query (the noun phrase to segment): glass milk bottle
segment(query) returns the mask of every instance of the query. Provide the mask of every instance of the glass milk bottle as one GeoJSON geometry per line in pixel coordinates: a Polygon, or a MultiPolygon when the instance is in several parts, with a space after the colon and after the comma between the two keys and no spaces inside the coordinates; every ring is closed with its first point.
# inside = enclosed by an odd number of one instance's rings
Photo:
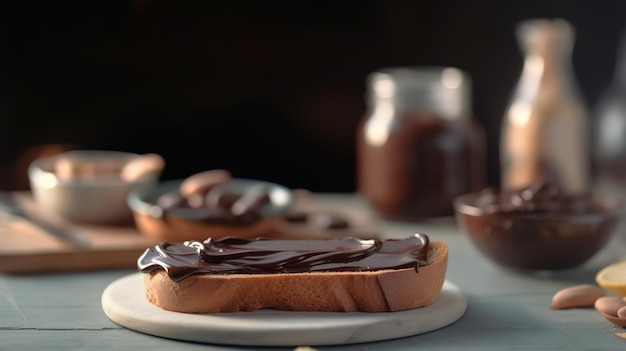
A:
{"type": "Polygon", "coordinates": [[[572,54],[574,39],[574,30],[568,22],[561,20],[534,19],[525,21],[518,25],[516,34],[524,57],[523,69],[512,100],[504,118],[501,130],[501,184],[504,189],[517,189],[525,187],[539,179],[550,179],[559,183],[564,192],[574,195],[588,193],[590,185],[590,167],[588,153],[588,117],[586,108],[578,90],[572,65],[572,54]]]}

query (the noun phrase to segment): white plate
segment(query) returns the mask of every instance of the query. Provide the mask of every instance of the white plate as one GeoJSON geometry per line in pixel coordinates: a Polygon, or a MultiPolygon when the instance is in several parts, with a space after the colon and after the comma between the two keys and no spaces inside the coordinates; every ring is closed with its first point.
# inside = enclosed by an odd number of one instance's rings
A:
{"type": "Polygon", "coordinates": [[[426,307],[406,311],[377,313],[351,312],[300,312],[273,310],[263,310],[248,312],[201,314],[191,314],[167,311],[153,305],[145,298],[145,294],[142,273],[135,273],[112,282],[104,291],[101,300],[104,312],[113,322],[130,329],[151,335],[188,341],[233,345],[266,346],[308,346],[358,343],[384,340],[416,335],[435,330],[449,325],[461,318],[467,307],[467,300],[458,288],[449,281],[445,282],[440,296],[436,302],[426,307]]]}

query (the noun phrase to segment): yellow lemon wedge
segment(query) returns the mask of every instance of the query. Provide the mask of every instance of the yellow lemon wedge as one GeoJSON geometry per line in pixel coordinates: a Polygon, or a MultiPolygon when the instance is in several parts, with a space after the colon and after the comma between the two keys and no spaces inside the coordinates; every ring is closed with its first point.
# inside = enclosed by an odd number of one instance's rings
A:
{"type": "Polygon", "coordinates": [[[626,296],[626,261],[622,261],[607,266],[603,268],[597,273],[595,278],[598,285],[607,290],[622,296],[626,296]]]}

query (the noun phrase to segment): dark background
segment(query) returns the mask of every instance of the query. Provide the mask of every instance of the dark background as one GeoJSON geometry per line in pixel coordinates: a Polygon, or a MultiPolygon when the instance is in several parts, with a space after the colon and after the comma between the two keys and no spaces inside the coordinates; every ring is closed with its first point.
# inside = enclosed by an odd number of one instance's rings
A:
{"type": "Polygon", "coordinates": [[[51,150],[47,145],[60,145],[64,148],[103,149],[160,153],[167,161],[164,179],[180,178],[211,168],[227,168],[239,177],[263,179],[318,191],[354,191],[355,179],[355,156],[354,139],[357,122],[364,113],[365,76],[379,68],[389,66],[448,65],[465,69],[473,78],[475,115],[487,131],[489,146],[489,182],[498,184],[498,142],[500,122],[523,63],[513,31],[519,20],[537,17],[560,17],[572,22],[578,34],[573,59],[578,81],[590,109],[610,83],[615,66],[617,43],[626,22],[626,1],[454,1],[450,0],[396,1],[135,1],[37,2],[3,2],[0,6],[0,188],[19,189],[28,187],[25,170],[29,160],[51,150]]]}

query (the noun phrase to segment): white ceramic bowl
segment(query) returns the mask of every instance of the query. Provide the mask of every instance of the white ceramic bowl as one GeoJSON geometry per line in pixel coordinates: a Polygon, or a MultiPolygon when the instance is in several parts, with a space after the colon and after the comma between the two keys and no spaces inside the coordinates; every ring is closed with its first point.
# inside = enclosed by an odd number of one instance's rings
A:
{"type": "Polygon", "coordinates": [[[60,176],[55,170],[60,158],[76,157],[91,165],[98,165],[102,164],[111,165],[121,168],[129,162],[141,156],[138,154],[114,151],[88,150],[74,150],[53,156],[36,159],[29,166],[28,173],[31,189],[36,203],[41,210],[55,215],[69,221],[96,224],[116,224],[132,222],[132,213],[127,204],[126,199],[129,193],[136,188],[156,184],[161,174],[161,169],[153,170],[139,178],[131,181],[123,179],[120,175],[115,173],[104,176],[97,175],[88,177],[68,177],[60,176]]]}

